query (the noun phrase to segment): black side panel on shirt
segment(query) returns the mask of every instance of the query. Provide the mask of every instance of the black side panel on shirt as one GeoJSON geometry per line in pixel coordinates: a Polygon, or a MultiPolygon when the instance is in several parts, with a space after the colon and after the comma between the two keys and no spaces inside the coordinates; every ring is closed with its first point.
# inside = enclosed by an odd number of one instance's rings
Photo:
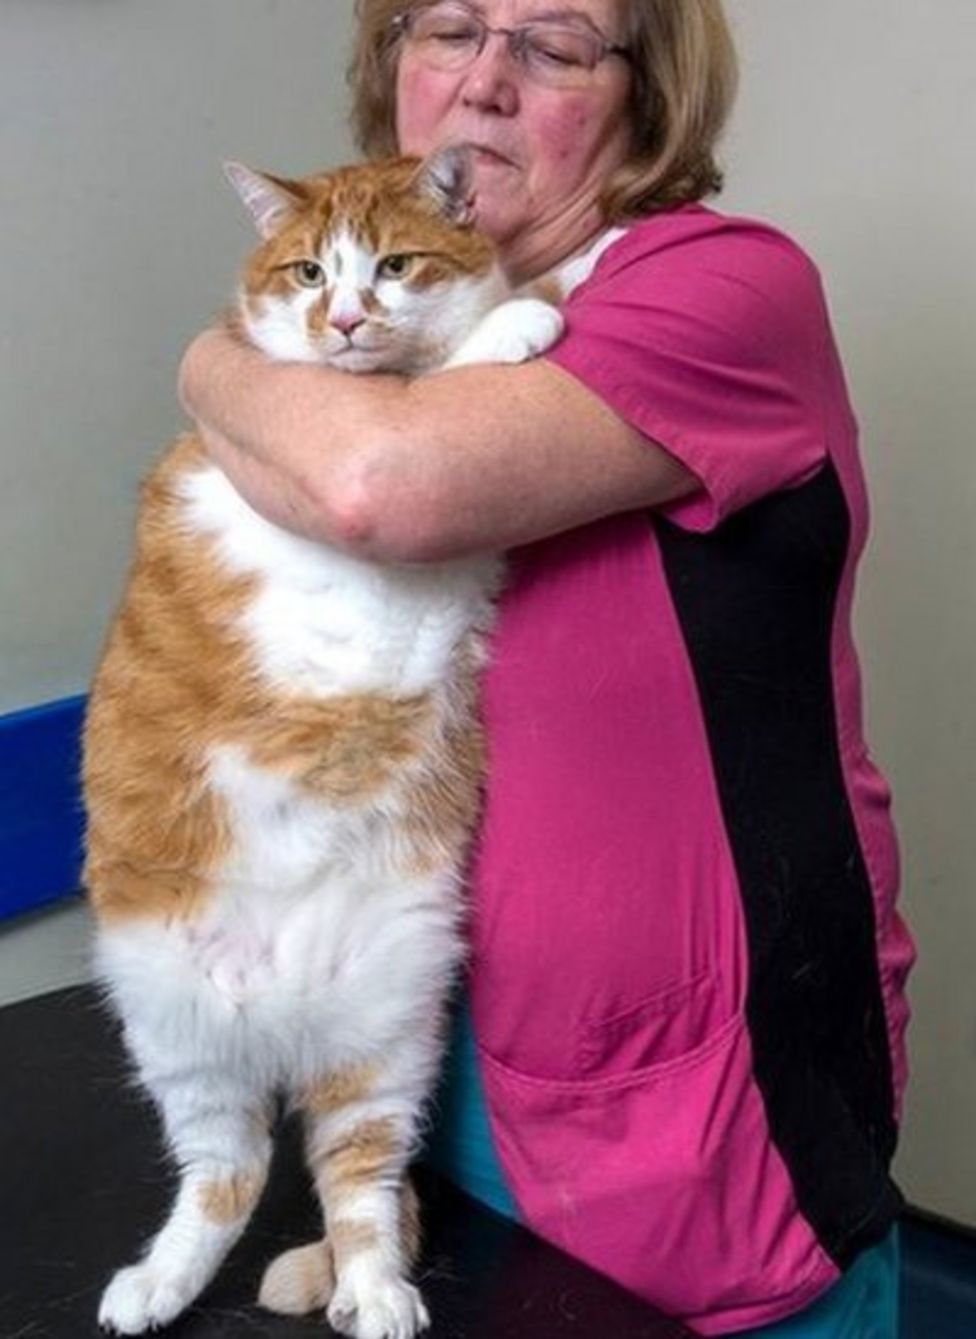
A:
{"type": "Polygon", "coordinates": [[[846,789],[839,752],[831,669],[831,630],[850,535],[849,511],[835,470],[829,463],[806,485],[756,502],[705,535],[683,531],[657,515],[654,519],[665,571],[699,689],[723,813],[741,889],[751,965],[746,1014],[771,1133],[792,1177],[799,1205],[825,1249],[841,1268],[887,1233],[903,1202],[887,1171],[896,1143],[891,1063],[877,960],[872,892],[846,789]]]}

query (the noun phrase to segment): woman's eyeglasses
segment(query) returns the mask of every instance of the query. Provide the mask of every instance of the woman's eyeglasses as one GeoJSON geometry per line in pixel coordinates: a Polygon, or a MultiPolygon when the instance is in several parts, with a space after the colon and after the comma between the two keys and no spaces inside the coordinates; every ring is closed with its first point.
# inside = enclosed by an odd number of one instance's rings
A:
{"type": "Polygon", "coordinates": [[[626,47],[609,42],[584,19],[540,19],[509,28],[491,27],[464,4],[450,2],[434,4],[400,13],[393,21],[392,33],[403,40],[421,61],[431,68],[446,71],[460,71],[480,57],[490,35],[504,36],[512,60],[535,82],[556,87],[574,86],[583,81],[610,55],[630,59],[626,47]]]}

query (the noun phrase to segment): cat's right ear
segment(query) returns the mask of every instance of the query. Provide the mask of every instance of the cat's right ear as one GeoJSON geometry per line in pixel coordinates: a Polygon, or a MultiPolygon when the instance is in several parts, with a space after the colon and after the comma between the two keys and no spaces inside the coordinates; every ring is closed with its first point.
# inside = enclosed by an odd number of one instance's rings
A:
{"type": "Polygon", "coordinates": [[[430,154],[421,165],[416,178],[417,187],[437,208],[442,215],[460,226],[469,226],[473,220],[473,155],[470,147],[463,142],[444,146],[430,154]]]}
{"type": "Polygon", "coordinates": [[[288,219],[301,210],[305,202],[299,184],[254,171],[242,164],[235,162],[226,162],[223,166],[224,172],[250,214],[260,235],[266,239],[275,234],[288,219]]]}

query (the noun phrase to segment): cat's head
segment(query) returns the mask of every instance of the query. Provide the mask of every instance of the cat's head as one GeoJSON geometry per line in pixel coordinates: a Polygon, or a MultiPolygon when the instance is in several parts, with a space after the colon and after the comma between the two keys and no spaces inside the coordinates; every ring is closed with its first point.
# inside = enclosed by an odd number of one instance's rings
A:
{"type": "Polygon", "coordinates": [[[468,151],[458,146],[440,150],[427,159],[399,158],[353,166],[301,180],[285,180],[230,163],[225,170],[253,218],[263,241],[246,265],[238,295],[239,318],[248,337],[274,359],[331,365],[354,373],[383,370],[415,374],[441,364],[488,309],[503,298],[507,289],[492,244],[471,227],[471,172],[468,151]]]}

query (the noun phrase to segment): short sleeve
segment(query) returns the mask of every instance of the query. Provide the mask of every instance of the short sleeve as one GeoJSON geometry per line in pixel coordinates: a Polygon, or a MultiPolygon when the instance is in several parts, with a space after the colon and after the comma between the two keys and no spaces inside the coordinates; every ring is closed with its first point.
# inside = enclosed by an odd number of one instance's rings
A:
{"type": "Polygon", "coordinates": [[[826,457],[824,393],[825,341],[830,335],[818,272],[798,247],[772,228],[699,209],[640,222],[604,254],[591,277],[568,299],[566,336],[545,356],[584,384],[621,417],[680,461],[700,479],[701,489],[661,510],[679,526],[705,532],[734,512],[768,494],[802,484],[822,466],[826,457]]]}

